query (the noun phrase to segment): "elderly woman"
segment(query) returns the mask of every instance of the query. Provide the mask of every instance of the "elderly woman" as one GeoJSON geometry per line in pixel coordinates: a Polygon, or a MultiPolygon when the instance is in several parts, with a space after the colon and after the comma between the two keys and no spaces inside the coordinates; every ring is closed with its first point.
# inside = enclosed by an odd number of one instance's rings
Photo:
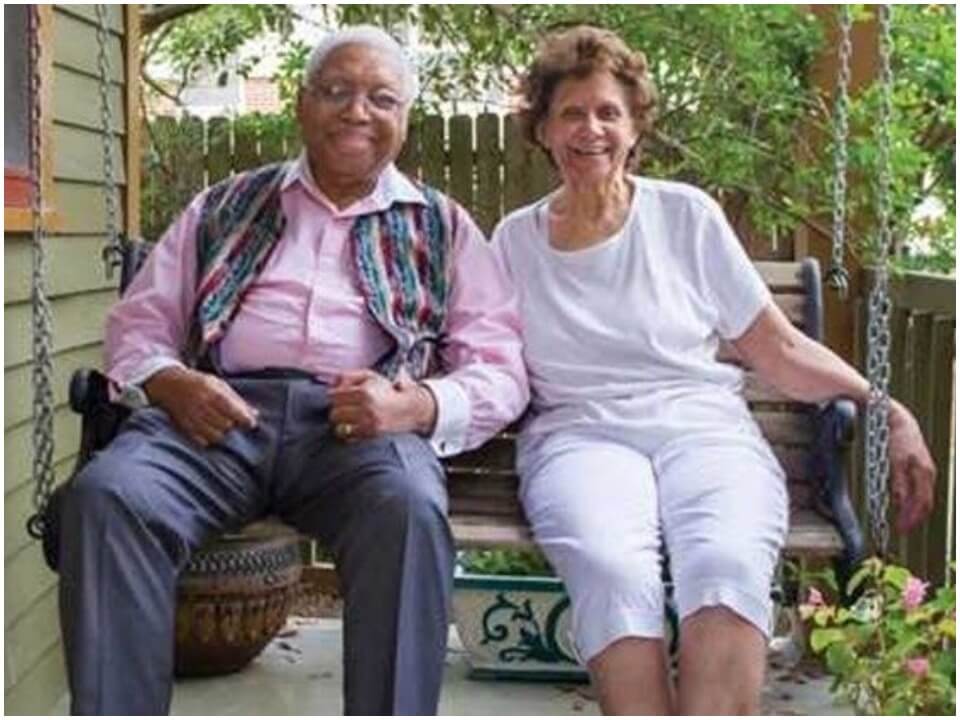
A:
{"type": "MultiPolygon", "coordinates": [[[[740,395],[741,372],[715,360],[719,339],[727,339],[764,380],[794,398],[812,403],[843,394],[865,403],[869,384],[833,353],[795,330],[777,307],[714,200],[693,186],[630,175],[628,169],[652,120],[656,94],[643,55],[630,51],[614,33],[583,26],[548,36],[522,82],[522,122],[528,138],[545,151],[559,172],[563,185],[542,200],[508,215],[494,232],[495,248],[518,296],[533,402],[518,449],[522,501],[538,542],[564,580],[571,595],[574,641],[591,674],[604,712],[643,714],[744,714],[757,709],[771,619],[770,584],[789,520],[784,475],[740,395]],[[668,549],[681,623],[678,688],[671,689],[664,658],[661,533],[668,549]]],[[[891,415],[894,494],[901,500],[901,522],[909,528],[930,509],[933,466],[914,418],[896,402],[891,415]]]]}
{"type": "Polygon", "coordinates": [[[402,146],[417,84],[415,72],[399,45],[381,30],[369,27],[338,30],[316,47],[308,62],[296,109],[305,151],[297,160],[238,174],[199,194],[163,237],[106,321],[106,371],[123,398],[137,407],[115,440],[77,475],[62,503],[61,611],[73,712],[80,714],[161,714],[168,711],[172,687],[175,582],[192,551],[216,534],[270,513],[333,549],[344,597],[344,709],[347,714],[431,714],[437,709],[446,645],[453,562],[444,473],[436,456],[477,445],[519,414],[529,399],[514,306],[492,251],[469,216],[447,197],[402,175],[393,164],[402,146]]]}

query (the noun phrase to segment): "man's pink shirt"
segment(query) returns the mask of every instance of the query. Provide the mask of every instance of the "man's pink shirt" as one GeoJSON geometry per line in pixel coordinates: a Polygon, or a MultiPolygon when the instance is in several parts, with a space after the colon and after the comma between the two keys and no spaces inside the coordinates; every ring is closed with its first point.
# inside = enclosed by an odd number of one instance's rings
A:
{"type": "MultiPolygon", "coordinates": [[[[302,369],[331,384],[344,371],[368,368],[390,347],[390,339],[367,311],[357,283],[348,238],[356,216],[385,209],[396,201],[425,202],[418,188],[392,165],[386,167],[372,193],[341,211],[328,201],[314,183],[304,155],[289,167],[282,186],[282,206],[287,222],[281,241],[247,295],[219,347],[219,365],[229,373],[280,367],[302,369]]],[[[517,299],[478,227],[461,208],[452,206],[455,213],[454,264],[445,343],[440,348],[445,375],[425,380],[437,400],[438,416],[432,440],[437,452],[446,456],[477,445],[521,413],[528,400],[527,379],[522,360],[517,299]]],[[[109,377],[121,387],[138,385],[163,368],[180,365],[195,299],[196,271],[195,235],[204,197],[201,193],[166,232],[107,319],[105,351],[109,377]]]]}

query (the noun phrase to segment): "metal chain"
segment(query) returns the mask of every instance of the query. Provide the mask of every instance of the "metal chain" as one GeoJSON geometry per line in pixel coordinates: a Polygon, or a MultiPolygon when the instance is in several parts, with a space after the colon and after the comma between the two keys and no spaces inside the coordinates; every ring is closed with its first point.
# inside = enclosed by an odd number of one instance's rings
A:
{"type": "Polygon", "coordinates": [[[883,5],[880,9],[880,40],[879,45],[881,102],[878,126],[878,142],[879,160],[877,197],[879,227],[878,231],[879,243],[875,281],[869,296],[868,345],[869,350],[867,372],[870,383],[870,394],[867,412],[867,431],[866,454],[868,508],[875,547],[881,556],[885,555],[889,539],[888,513],[889,443],[889,394],[890,366],[889,353],[891,341],[890,324],[891,303],[889,289],[887,261],[892,239],[891,225],[892,205],[891,198],[892,176],[890,151],[891,147],[890,127],[893,109],[893,76],[891,66],[892,44],[892,5],[883,5]]]}
{"type": "Polygon", "coordinates": [[[835,107],[834,132],[833,224],[832,251],[831,265],[826,276],[826,283],[836,291],[842,299],[846,300],[849,290],[849,276],[844,264],[845,230],[848,154],[847,144],[849,133],[849,104],[850,62],[852,53],[851,32],[851,13],[848,5],[842,4],[840,10],[840,28],[839,61],[835,107]]]}
{"type": "Polygon", "coordinates": [[[30,161],[32,228],[32,384],[33,388],[32,411],[32,473],[34,482],[33,505],[37,512],[31,519],[27,529],[37,538],[42,531],[42,513],[53,490],[54,482],[53,462],[54,448],[53,417],[54,410],[52,353],[53,335],[52,311],[46,291],[47,264],[42,191],[44,178],[41,148],[42,136],[42,114],[41,101],[42,79],[40,70],[41,48],[39,36],[39,18],[37,5],[31,5],[28,10],[29,66],[29,86],[31,103],[30,161]]]}
{"type": "Polygon", "coordinates": [[[113,123],[109,95],[111,74],[109,61],[108,6],[104,4],[96,4],[97,22],[98,61],[100,77],[99,87],[101,110],[101,131],[103,147],[103,174],[105,186],[104,193],[106,213],[106,228],[107,240],[102,252],[102,257],[105,267],[106,278],[111,279],[115,268],[122,264],[122,249],[118,227],[117,186],[115,175],[113,151],[113,123]]]}

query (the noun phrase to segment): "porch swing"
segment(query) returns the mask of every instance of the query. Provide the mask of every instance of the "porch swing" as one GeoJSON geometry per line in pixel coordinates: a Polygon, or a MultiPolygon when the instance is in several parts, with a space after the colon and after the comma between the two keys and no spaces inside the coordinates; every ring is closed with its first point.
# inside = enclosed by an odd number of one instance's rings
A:
{"type": "MultiPolygon", "coordinates": [[[[837,561],[841,574],[847,577],[864,556],[864,541],[846,488],[845,459],[852,436],[856,411],[852,401],[839,399],[818,407],[791,405],[787,434],[802,426],[804,453],[792,480],[807,486],[804,510],[791,520],[786,553],[827,556],[837,561]]],[[[879,189],[881,257],[870,299],[868,374],[871,388],[867,417],[867,479],[870,525],[876,551],[885,553],[888,540],[887,513],[890,305],[886,256],[890,238],[890,119],[892,111],[891,37],[890,6],[882,6],[880,49],[883,102],[878,126],[882,170],[879,189]]],[[[481,448],[445,461],[449,475],[450,523],[458,547],[515,547],[532,545],[532,538],[517,497],[517,479],[513,468],[514,432],[507,430],[481,448]]],[[[55,491],[52,466],[53,414],[50,309],[45,290],[44,230],[41,219],[39,133],[33,132],[33,247],[34,449],[33,468],[35,513],[27,523],[30,535],[43,541],[44,557],[51,568],[57,569],[59,488],[55,491]]],[[[113,136],[108,97],[109,81],[107,9],[97,5],[107,242],[103,254],[107,278],[119,267],[121,292],[127,287],[149,250],[149,244],[126,237],[118,228],[111,140],[113,136]]],[[[110,401],[107,377],[95,369],[76,370],[70,384],[70,407],[82,416],[81,446],[74,474],[114,437],[129,411],[110,401]]],[[[840,12],[841,43],[835,128],[834,224],[832,262],[825,279],[845,298],[849,279],[843,266],[847,121],[851,18],[845,5],[840,12]]],[[[774,291],[800,297],[801,303],[792,316],[795,322],[812,338],[822,340],[822,303],[819,270],[815,259],[796,263],[760,263],[765,279],[774,291]]],[[[295,544],[292,553],[275,545],[265,560],[248,558],[238,564],[245,572],[268,568],[290,579],[293,575],[289,565],[300,563],[295,544]]],[[[185,574],[214,576],[237,563],[223,548],[195,554],[185,574]]],[[[204,622],[207,630],[215,633],[220,605],[235,603],[227,613],[239,612],[236,598],[218,603],[207,596],[204,622]]],[[[224,672],[225,663],[233,670],[249,661],[270,637],[249,657],[203,666],[201,673],[224,672]]],[[[36,30],[35,9],[31,9],[31,52],[35,61],[40,51],[36,30]]],[[[748,392],[748,401],[770,402],[771,397],[748,392]]],[[[34,100],[34,128],[39,128],[39,103],[34,100]]],[[[783,396],[773,399],[774,406],[788,402],[783,396]]],[[[753,410],[762,428],[764,413],[753,410]]],[[[292,589],[281,600],[292,603],[292,589]]],[[[799,446],[802,440],[794,436],[789,444],[799,446]]]]}

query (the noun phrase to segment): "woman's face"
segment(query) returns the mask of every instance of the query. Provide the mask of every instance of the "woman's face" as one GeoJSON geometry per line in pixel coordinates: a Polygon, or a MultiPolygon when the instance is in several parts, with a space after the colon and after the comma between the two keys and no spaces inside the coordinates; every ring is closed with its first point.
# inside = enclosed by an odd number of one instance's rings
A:
{"type": "Polygon", "coordinates": [[[624,173],[630,150],[639,138],[630,111],[627,90],[610,72],[603,70],[582,78],[569,77],[561,81],[555,88],[547,117],[540,126],[538,134],[541,143],[549,150],[566,184],[593,184],[624,173]]]}

